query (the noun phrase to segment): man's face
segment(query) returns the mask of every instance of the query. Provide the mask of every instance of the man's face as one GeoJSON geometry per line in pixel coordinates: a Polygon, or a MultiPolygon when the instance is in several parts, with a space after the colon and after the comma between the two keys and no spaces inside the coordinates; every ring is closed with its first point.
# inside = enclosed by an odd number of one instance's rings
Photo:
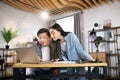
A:
{"type": "Polygon", "coordinates": [[[48,33],[42,33],[38,35],[39,43],[40,43],[42,47],[46,47],[50,45],[49,44],[50,39],[48,35],[46,34],[48,33]]]}

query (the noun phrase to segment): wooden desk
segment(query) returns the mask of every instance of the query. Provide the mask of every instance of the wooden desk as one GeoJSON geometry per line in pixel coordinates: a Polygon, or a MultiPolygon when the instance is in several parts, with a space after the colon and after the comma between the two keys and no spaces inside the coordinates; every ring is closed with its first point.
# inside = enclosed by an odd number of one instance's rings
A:
{"type": "MultiPolygon", "coordinates": [[[[18,63],[13,65],[13,73],[14,79],[18,80],[17,79],[19,78],[15,78],[19,76],[17,73],[19,68],[20,68],[24,69],[24,72],[26,67],[27,68],[43,68],[41,67],[48,68],[49,67],[54,68],[58,68],[71,67],[89,67],[87,68],[98,66],[98,67],[102,67],[103,69],[103,77],[102,75],[103,80],[107,80],[107,63],[79,63],[81,64],[75,63],[55,63],[49,62],[51,63],[39,64],[24,64],[18,63]]],[[[88,74],[86,75],[90,77],[88,74]]],[[[93,76],[94,76],[94,75],[93,74],[93,76]]]]}

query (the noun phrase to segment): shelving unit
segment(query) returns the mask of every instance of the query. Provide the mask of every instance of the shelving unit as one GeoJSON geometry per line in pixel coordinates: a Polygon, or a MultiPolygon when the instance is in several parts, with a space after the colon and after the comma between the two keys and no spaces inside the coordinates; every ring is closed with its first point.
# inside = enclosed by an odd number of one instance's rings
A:
{"type": "Polygon", "coordinates": [[[0,68],[0,75],[1,73],[0,77],[6,77],[7,75],[7,69],[8,67],[13,65],[14,63],[14,56],[16,55],[12,54],[9,53],[11,53],[15,50],[14,49],[10,49],[0,48],[0,57],[1,55],[0,59],[4,61],[3,66],[2,64],[2,68],[0,68]],[[12,60],[12,61],[9,59],[10,57],[12,60]]]}
{"type": "MultiPolygon", "coordinates": [[[[120,53],[120,34],[117,32],[120,32],[120,31],[118,31],[120,28],[120,26],[116,27],[112,27],[108,29],[99,29],[95,30],[97,36],[101,36],[103,39],[104,40],[100,41],[99,50],[98,54],[103,53],[107,54],[106,55],[106,61],[108,64],[108,76],[119,78],[120,78],[120,60],[119,60],[120,58],[118,58],[118,54],[120,53]]],[[[90,38],[88,38],[88,49],[89,53],[94,53],[96,52],[96,48],[94,42],[94,40],[90,40],[90,38]]],[[[90,32],[92,31],[88,31],[88,35],[90,32]]]]}
{"type": "Polygon", "coordinates": [[[117,30],[117,34],[115,35],[117,40],[117,50],[116,48],[118,55],[117,53],[118,59],[118,73],[119,75],[118,76],[120,77],[120,28],[118,29],[117,30]]]}

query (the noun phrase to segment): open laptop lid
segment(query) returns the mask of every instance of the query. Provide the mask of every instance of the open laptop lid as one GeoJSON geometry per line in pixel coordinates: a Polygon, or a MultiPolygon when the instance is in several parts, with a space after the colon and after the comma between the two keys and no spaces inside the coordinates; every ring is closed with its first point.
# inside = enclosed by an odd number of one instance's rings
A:
{"type": "Polygon", "coordinates": [[[16,48],[16,52],[18,57],[19,58],[21,63],[40,63],[38,56],[34,48],[16,48]]]}

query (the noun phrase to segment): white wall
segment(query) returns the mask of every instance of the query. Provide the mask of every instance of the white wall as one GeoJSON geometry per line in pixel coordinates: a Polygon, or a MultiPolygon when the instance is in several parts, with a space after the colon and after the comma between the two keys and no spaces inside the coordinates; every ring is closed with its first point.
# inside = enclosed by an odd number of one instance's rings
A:
{"type": "MultiPolygon", "coordinates": [[[[11,41],[10,44],[13,45],[14,45],[19,42],[23,42],[32,41],[32,36],[35,35],[36,37],[36,33],[38,29],[42,27],[46,27],[47,25],[45,21],[41,20],[38,14],[36,14],[25,12],[21,10],[19,10],[3,3],[1,1],[0,4],[0,30],[2,30],[4,26],[8,27],[12,26],[13,28],[18,30],[19,31],[18,34],[19,36],[11,41]],[[15,41],[14,43],[12,42],[15,41]]],[[[97,7],[99,8],[95,8],[87,10],[86,9],[83,13],[84,17],[84,26],[85,30],[84,32],[85,38],[84,36],[85,44],[85,49],[88,50],[87,47],[88,49],[88,31],[92,29],[94,27],[94,23],[96,22],[102,25],[101,26],[100,28],[102,28],[103,22],[104,20],[111,19],[112,23],[112,26],[120,26],[120,8],[119,10],[120,6],[120,2],[114,2],[116,3],[111,3],[107,5],[101,6],[97,7]]],[[[4,39],[2,37],[0,32],[0,47],[4,47],[5,43],[4,39]]],[[[60,18],[60,16],[57,16],[57,18],[60,18]]],[[[56,18],[54,17],[53,17],[54,19],[56,18]]]]}
{"type": "MultiPolygon", "coordinates": [[[[24,43],[28,41],[28,42],[32,41],[32,36],[36,36],[36,34],[39,28],[44,27],[46,27],[47,26],[46,21],[45,21],[41,19],[40,18],[39,14],[35,14],[26,12],[15,8],[3,3],[4,2],[0,2],[0,31],[2,30],[4,26],[9,27],[11,27],[11,25],[14,29],[15,31],[17,28],[18,32],[18,37],[14,38],[11,42],[10,40],[10,45],[12,45],[12,47],[16,47],[14,46],[18,43],[24,43]]],[[[0,48],[4,47],[5,43],[6,44],[1,34],[1,31],[0,34],[0,48]]]]}
{"type": "Polygon", "coordinates": [[[103,28],[103,21],[106,20],[111,19],[112,27],[120,26],[120,2],[114,2],[116,3],[111,3],[107,5],[106,4],[103,6],[99,6],[98,8],[94,8],[92,9],[86,10],[83,12],[84,18],[84,31],[85,29],[84,33],[85,37],[84,36],[85,43],[85,47],[87,51],[88,49],[88,32],[90,29],[91,31],[94,26],[94,22],[95,24],[96,22],[100,24],[99,28],[103,28]]]}

